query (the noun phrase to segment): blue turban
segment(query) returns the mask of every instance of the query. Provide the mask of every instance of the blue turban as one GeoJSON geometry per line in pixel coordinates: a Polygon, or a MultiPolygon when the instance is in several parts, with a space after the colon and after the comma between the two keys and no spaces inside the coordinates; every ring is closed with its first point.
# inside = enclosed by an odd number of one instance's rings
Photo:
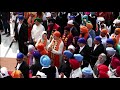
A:
{"type": "Polygon", "coordinates": [[[17,58],[20,59],[22,59],[24,56],[24,54],[20,52],[20,53],[17,54],[17,58]]]}
{"type": "Polygon", "coordinates": [[[20,15],[18,16],[19,20],[23,20],[24,18],[24,16],[22,15],[20,15]]]}
{"type": "Polygon", "coordinates": [[[102,42],[101,39],[101,37],[100,36],[96,36],[95,39],[100,42],[102,42]]]}
{"type": "Polygon", "coordinates": [[[40,59],[41,55],[39,51],[37,50],[36,49],[33,53],[33,56],[38,59],[40,59]]]}
{"type": "Polygon", "coordinates": [[[72,54],[69,50],[66,50],[62,53],[69,59],[73,56],[73,52],[72,54]]]}
{"type": "Polygon", "coordinates": [[[70,19],[74,19],[75,17],[76,16],[71,16],[73,15],[69,16],[70,19]]]}
{"type": "Polygon", "coordinates": [[[107,39],[106,43],[114,45],[114,43],[113,39],[109,38],[110,39],[107,39]]]}
{"type": "Polygon", "coordinates": [[[81,62],[79,61],[83,61],[83,56],[80,54],[74,54],[74,58],[78,61],[81,62]]]}
{"type": "Polygon", "coordinates": [[[86,42],[85,38],[79,38],[78,41],[79,43],[83,43],[86,44],[86,42]]]}
{"type": "Polygon", "coordinates": [[[51,62],[50,58],[46,55],[42,55],[40,58],[40,64],[44,67],[49,67],[51,63],[51,62]]]}
{"type": "Polygon", "coordinates": [[[93,73],[93,71],[88,67],[84,67],[82,70],[83,75],[88,76],[88,75],[92,75],[93,73]]]}
{"type": "Polygon", "coordinates": [[[116,51],[113,47],[108,47],[106,48],[107,54],[112,55],[113,55],[117,52],[116,51]]]}

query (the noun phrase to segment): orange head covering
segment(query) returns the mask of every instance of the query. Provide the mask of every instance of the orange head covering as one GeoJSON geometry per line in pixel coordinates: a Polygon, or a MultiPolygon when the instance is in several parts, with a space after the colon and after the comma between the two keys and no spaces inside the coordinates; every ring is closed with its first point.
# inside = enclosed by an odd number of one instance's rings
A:
{"type": "Polygon", "coordinates": [[[45,47],[43,43],[39,43],[37,47],[36,47],[40,52],[41,55],[47,55],[48,53],[48,51],[43,47],[45,47]]]}
{"type": "Polygon", "coordinates": [[[22,72],[19,70],[14,70],[11,74],[12,78],[21,78],[22,72]]]}
{"type": "Polygon", "coordinates": [[[103,34],[104,32],[106,36],[108,34],[108,30],[106,29],[102,29],[101,31],[103,34]]]}
{"type": "Polygon", "coordinates": [[[120,28],[116,28],[115,31],[119,32],[120,35],[120,28]]]}
{"type": "Polygon", "coordinates": [[[43,43],[39,43],[37,47],[36,48],[40,51],[44,50],[44,44],[43,43]]]}
{"type": "Polygon", "coordinates": [[[55,31],[53,34],[54,36],[58,37],[62,36],[61,35],[59,31],[55,31]]]}
{"type": "Polygon", "coordinates": [[[84,37],[87,41],[87,39],[89,35],[88,28],[85,26],[80,26],[80,32],[82,32],[81,34],[80,35],[79,37],[81,38],[84,37]],[[83,35],[85,36],[82,36],[82,33],[85,34],[83,35]]]}
{"type": "Polygon", "coordinates": [[[88,33],[88,28],[85,26],[80,26],[80,31],[83,33],[88,33]]]}
{"type": "Polygon", "coordinates": [[[89,30],[93,28],[93,27],[92,23],[86,23],[86,26],[89,30]]]}
{"type": "Polygon", "coordinates": [[[115,37],[111,37],[111,38],[114,42],[114,46],[116,47],[118,43],[116,38],[115,37]]]}

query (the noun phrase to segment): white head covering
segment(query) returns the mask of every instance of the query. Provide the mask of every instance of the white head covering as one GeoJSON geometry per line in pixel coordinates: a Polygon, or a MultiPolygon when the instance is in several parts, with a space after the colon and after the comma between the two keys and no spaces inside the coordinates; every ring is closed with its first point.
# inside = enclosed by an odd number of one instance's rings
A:
{"type": "Polygon", "coordinates": [[[113,55],[117,52],[116,51],[115,49],[111,47],[107,47],[106,50],[109,55],[113,55]]]}
{"type": "Polygon", "coordinates": [[[47,75],[46,77],[45,73],[38,71],[36,75],[40,75],[42,79],[43,78],[47,78],[47,75]]]}
{"type": "Polygon", "coordinates": [[[67,23],[67,24],[74,25],[73,22],[73,20],[69,20],[67,23]]]}
{"type": "Polygon", "coordinates": [[[69,49],[73,49],[71,50],[75,51],[75,47],[73,45],[69,45],[68,48],[69,49]]]}
{"type": "Polygon", "coordinates": [[[105,21],[104,17],[97,17],[97,23],[100,24],[100,22],[105,21]]]}
{"type": "Polygon", "coordinates": [[[44,31],[43,30],[42,35],[46,33],[47,35],[47,33],[48,32],[44,31]]]}
{"type": "Polygon", "coordinates": [[[116,24],[120,23],[120,20],[116,19],[112,22],[115,24],[116,24]]]}
{"type": "Polygon", "coordinates": [[[51,13],[49,12],[47,12],[46,15],[46,17],[51,17],[51,13]]]}
{"type": "Polygon", "coordinates": [[[8,71],[6,67],[2,67],[0,70],[1,70],[1,75],[2,73],[3,78],[9,76],[8,71]]]}
{"type": "Polygon", "coordinates": [[[35,47],[32,45],[28,45],[28,52],[31,52],[35,50],[35,47]]]}

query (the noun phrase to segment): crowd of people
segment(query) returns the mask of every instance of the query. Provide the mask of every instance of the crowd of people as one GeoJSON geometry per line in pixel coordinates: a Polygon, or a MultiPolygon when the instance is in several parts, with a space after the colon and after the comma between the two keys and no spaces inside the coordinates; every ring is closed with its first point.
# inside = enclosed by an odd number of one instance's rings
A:
{"type": "Polygon", "coordinates": [[[1,12],[0,15],[1,15],[0,20],[1,18],[0,25],[4,27],[0,27],[1,31],[2,32],[6,32],[2,34],[7,36],[8,38],[10,35],[10,24],[11,22],[14,29],[13,39],[14,43],[18,42],[19,52],[16,57],[17,63],[15,67],[15,70],[11,72],[8,71],[6,67],[0,67],[0,78],[7,78],[5,77],[14,78],[120,78],[120,19],[119,12],[1,12]]]}

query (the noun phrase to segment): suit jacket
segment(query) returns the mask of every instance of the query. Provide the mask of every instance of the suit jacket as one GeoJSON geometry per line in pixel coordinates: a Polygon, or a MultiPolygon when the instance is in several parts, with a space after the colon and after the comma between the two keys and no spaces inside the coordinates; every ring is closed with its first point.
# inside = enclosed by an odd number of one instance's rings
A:
{"type": "Polygon", "coordinates": [[[91,54],[91,61],[93,65],[94,65],[98,58],[98,57],[101,53],[105,53],[105,50],[103,44],[100,44],[99,47],[98,45],[94,51],[94,46],[92,47],[91,54]]]}
{"type": "Polygon", "coordinates": [[[15,30],[14,28],[15,34],[15,39],[18,40],[19,43],[23,43],[28,41],[28,27],[24,22],[21,26],[21,27],[18,35],[18,28],[17,30],[18,24],[15,25],[15,30]]]}
{"type": "Polygon", "coordinates": [[[2,18],[2,20],[6,22],[6,21],[10,21],[10,12],[1,12],[2,18]]]}
{"type": "MultiPolygon", "coordinates": [[[[24,77],[25,78],[29,78],[29,67],[25,61],[23,61],[19,68],[19,69],[22,73],[24,77]]],[[[18,63],[17,63],[15,68],[16,68],[18,63]]]]}
{"type": "Polygon", "coordinates": [[[80,67],[83,68],[89,65],[90,61],[90,47],[88,45],[84,45],[86,46],[81,50],[83,51],[79,52],[83,57],[84,55],[83,61],[83,65],[80,67]]]}

